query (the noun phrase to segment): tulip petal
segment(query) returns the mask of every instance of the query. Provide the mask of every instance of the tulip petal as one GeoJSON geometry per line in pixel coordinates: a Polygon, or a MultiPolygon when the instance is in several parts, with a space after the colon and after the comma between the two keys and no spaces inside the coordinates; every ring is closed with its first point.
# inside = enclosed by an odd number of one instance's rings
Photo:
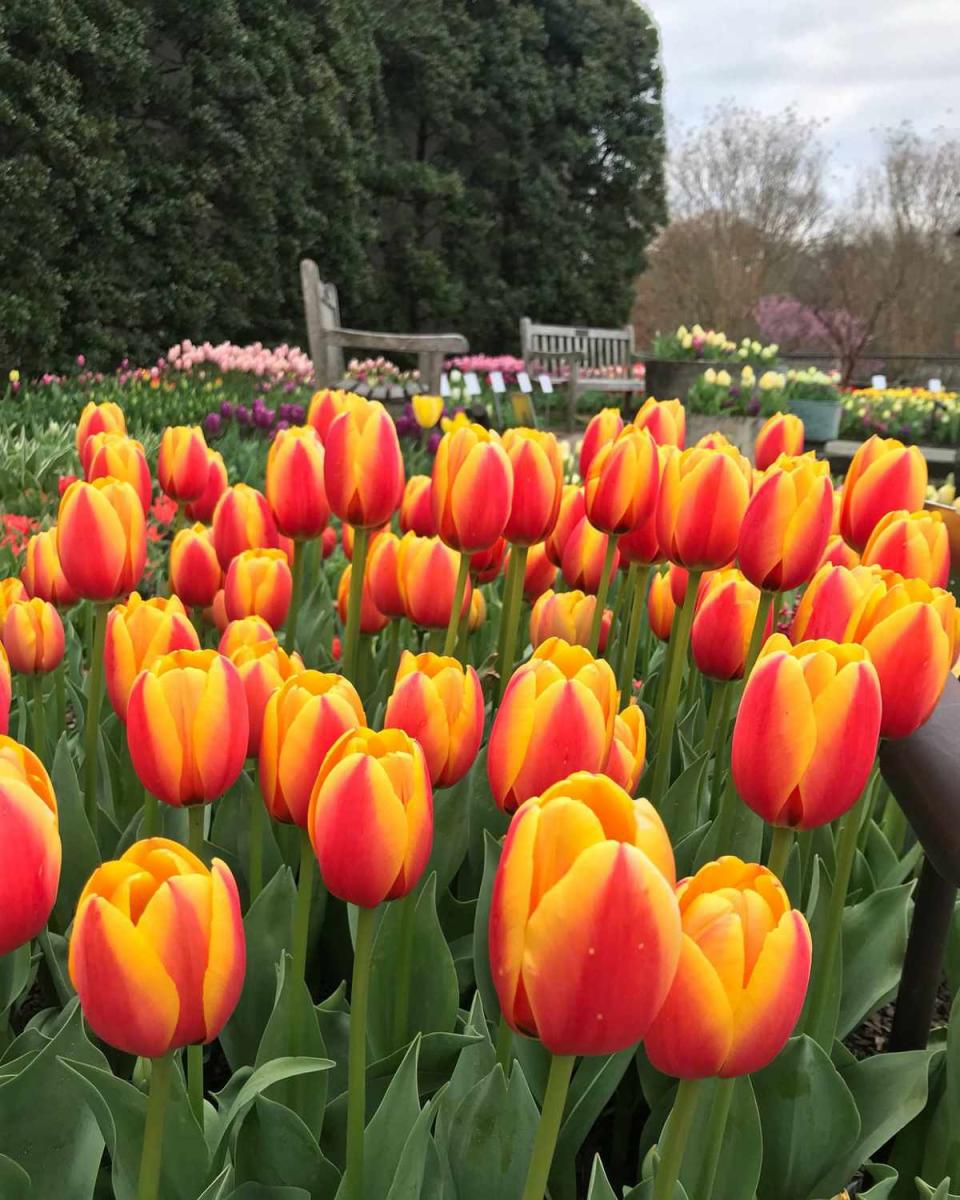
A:
{"type": "Polygon", "coordinates": [[[733,1017],[728,997],[711,962],[692,938],[684,934],[677,970],[667,997],[644,1038],[647,1057],[657,1070],[677,1078],[702,1078],[715,1075],[728,1057],[733,1039],[733,1017]]]}
{"type": "Polygon", "coordinates": [[[0,873],[4,899],[0,909],[0,955],[5,955],[28,941],[42,930],[48,919],[56,898],[61,864],[61,844],[57,826],[57,816],[27,784],[11,778],[0,780],[0,873]]]}
{"type": "MultiPolygon", "coordinates": [[[[514,795],[521,801],[575,772],[582,770],[597,772],[601,770],[609,753],[610,739],[604,714],[594,694],[578,680],[563,679],[549,685],[536,701],[532,732],[523,751],[523,760],[513,786],[514,795]]],[[[610,735],[615,714],[611,711],[610,735]]]]}
{"type": "Polygon", "coordinates": [[[205,1028],[203,1008],[203,980],[209,954],[211,910],[210,883],[205,868],[203,874],[179,875],[171,877],[157,889],[144,910],[137,925],[137,931],[154,949],[176,989],[179,999],[179,1017],[173,1036],[174,1045],[184,1045],[205,1041],[205,1028]]]}
{"type": "Polygon", "coordinates": [[[488,937],[492,977],[502,1012],[513,1028],[523,1028],[526,1032],[535,1033],[534,1027],[519,1022],[516,1002],[521,976],[527,919],[529,914],[534,866],[534,852],[542,809],[533,801],[520,808],[512,820],[504,842],[499,868],[495,874],[489,918],[488,937]]]}
{"type": "Polygon", "coordinates": [[[211,868],[211,893],[209,957],[203,981],[203,1012],[207,1043],[212,1041],[219,1033],[237,1005],[243,987],[246,963],[245,935],[236,883],[232,874],[221,860],[214,859],[211,868]]]}

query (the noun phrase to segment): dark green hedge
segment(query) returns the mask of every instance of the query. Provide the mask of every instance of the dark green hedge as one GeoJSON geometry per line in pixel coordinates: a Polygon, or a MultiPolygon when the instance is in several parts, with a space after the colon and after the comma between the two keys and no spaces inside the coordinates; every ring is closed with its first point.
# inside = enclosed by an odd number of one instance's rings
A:
{"type": "Polygon", "coordinates": [[[0,369],[56,370],[82,351],[95,366],[112,367],[123,354],[146,361],[180,338],[304,342],[296,261],[309,253],[340,287],[345,319],[377,328],[456,326],[479,348],[505,350],[516,343],[518,316],[601,322],[625,321],[645,245],[663,217],[662,134],[657,34],[634,0],[29,0],[5,0],[0,11],[0,369]]]}

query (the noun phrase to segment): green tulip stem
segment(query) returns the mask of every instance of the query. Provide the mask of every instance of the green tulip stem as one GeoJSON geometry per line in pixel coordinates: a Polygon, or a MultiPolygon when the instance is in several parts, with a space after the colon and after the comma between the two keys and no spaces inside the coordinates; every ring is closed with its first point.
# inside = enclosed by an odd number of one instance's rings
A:
{"type": "Polygon", "coordinates": [[[749,677],[764,642],[764,634],[768,617],[775,593],[762,589],[746,656],[743,676],[744,684],[749,677]]]}
{"type": "Polygon", "coordinates": [[[156,836],[159,831],[159,821],[158,800],[148,789],[144,788],[141,828],[141,837],[148,838],[156,836]]]}
{"type": "Polygon", "coordinates": [[[416,912],[417,896],[412,892],[398,901],[400,911],[399,958],[395,979],[396,991],[396,1001],[394,1011],[393,1044],[394,1051],[408,1044],[406,1036],[409,1012],[413,948],[416,922],[416,912]]]}
{"type": "Polygon", "coordinates": [[[611,533],[609,535],[600,579],[589,637],[588,648],[593,655],[597,657],[603,617],[617,547],[618,535],[611,533]]]}
{"type": "Polygon", "coordinates": [[[172,1053],[151,1060],[151,1073],[146,1117],[141,1154],[137,1200],[157,1200],[159,1191],[164,1119],[170,1088],[173,1065],[172,1053]]]}
{"type": "Polygon", "coordinates": [[[392,689],[394,685],[401,655],[401,639],[400,635],[403,619],[394,617],[389,624],[387,634],[388,649],[387,658],[387,684],[392,689]]]}
{"type": "Polygon", "coordinates": [[[536,1133],[522,1200],[544,1200],[551,1166],[558,1136],[571,1077],[576,1059],[574,1055],[552,1055],[541,1114],[536,1133]]]}
{"type": "Polygon", "coordinates": [[[36,754],[43,762],[46,758],[47,750],[47,742],[46,721],[44,705],[44,676],[39,673],[35,673],[32,678],[33,701],[32,714],[33,734],[36,754]]]}
{"type": "Polygon", "coordinates": [[[707,717],[703,745],[708,754],[708,759],[718,758],[726,730],[732,687],[730,681],[716,682],[707,717]]]}
{"type": "Polygon", "coordinates": [[[520,611],[522,600],[528,550],[527,546],[511,545],[505,592],[504,608],[502,616],[502,652],[498,666],[500,671],[499,692],[499,700],[502,700],[513,671],[520,611]]]}
{"type": "Polygon", "coordinates": [[[656,1173],[651,1200],[672,1200],[682,1163],[693,1120],[696,1113],[703,1080],[680,1080],[672,1111],[662,1133],[659,1149],[660,1160],[656,1173]]]}
{"type": "Polygon", "coordinates": [[[345,632],[342,663],[344,676],[356,685],[362,598],[368,546],[368,529],[358,526],[354,531],[354,540],[346,628],[345,632]]]}
{"type": "Polygon", "coordinates": [[[447,628],[443,650],[445,656],[453,655],[456,649],[461,620],[462,610],[467,581],[469,576],[470,556],[466,553],[461,551],[453,601],[447,628]]]}
{"type": "Polygon", "coordinates": [[[691,1196],[708,1200],[712,1195],[717,1171],[723,1147],[725,1134],[736,1081],[735,1078],[717,1080],[713,1098],[703,1138],[703,1152],[698,1178],[691,1191],[691,1196]]]}
{"type": "Polygon", "coordinates": [[[250,784],[248,843],[248,878],[249,898],[251,905],[256,899],[263,888],[263,801],[258,787],[250,784]]]}
{"type": "Polygon", "coordinates": [[[357,914],[356,937],[352,982],[348,1055],[347,1131],[346,1138],[346,1200],[363,1200],[364,1132],[366,1113],[366,1032],[370,969],[376,920],[376,909],[359,908],[357,914]]]}
{"type": "Polygon", "coordinates": [[[310,915],[316,860],[307,830],[300,829],[300,860],[296,903],[293,921],[292,941],[293,975],[298,980],[305,980],[310,915]]]}
{"type": "Polygon", "coordinates": [[[502,1069],[506,1077],[509,1073],[509,1068],[512,1056],[513,1031],[502,1013],[501,1014],[496,1039],[496,1060],[502,1069]]]}
{"type": "Polygon", "coordinates": [[[84,761],[85,775],[85,809],[88,822],[96,839],[98,820],[98,764],[97,759],[100,715],[104,682],[104,653],[107,619],[110,603],[96,603],[93,607],[94,614],[88,683],[87,708],[84,735],[85,757],[84,761]]]}
{"type": "Polygon", "coordinates": [[[830,1004],[832,978],[841,941],[843,912],[857,847],[857,841],[864,808],[870,790],[869,783],[861,796],[845,817],[838,835],[836,847],[836,870],[831,890],[819,961],[815,965],[805,1032],[829,1053],[832,1048],[835,1025],[835,1013],[830,1004]]]}
{"type": "Polygon", "coordinates": [[[620,706],[625,707],[632,692],[632,685],[643,618],[643,611],[650,571],[649,564],[632,563],[629,568],[626,582],[627,598],[629,605],[629,616],[626,635],[621,647],[621,656],[619,664],[619,676],[620,706]]]}
{"type": "Polygon", "coordinates": [[[791,827],[783,826],[775,826],[772,831],[772,839],[767,866],[782,882],[788,865],[794,841],[795,833],[791,827]]]}
{"type": "Polygon", "coordinates": [[[298,625],[302,598],[304,570],[307,544],[298,538],[294,543],[294,554],[292,568],[292,588],[290,605],[286,621],[284,647],[288,653],[292,653],[296,649],[298,625]]]}
{"type": "Polygon", "coordinates": [[[656,729],[656,748],[650,797],[655,806],[661,802],[670,781],[671,750],[682,678],[700,579],[702,571],[690,569],[683,605],[675,615],[672,628],[668,653],[668,664],[663,682],[663,704],[658,725],[656,729]]]}
{"type": "Polygon", "coordinates": [[[66,681],[65,677],[66,667],[65,657],[54,671],[54,679],[55,721],[56,719],[54,743],[58,742],[61,734],[64,732],[66,723],[66,681]]]}

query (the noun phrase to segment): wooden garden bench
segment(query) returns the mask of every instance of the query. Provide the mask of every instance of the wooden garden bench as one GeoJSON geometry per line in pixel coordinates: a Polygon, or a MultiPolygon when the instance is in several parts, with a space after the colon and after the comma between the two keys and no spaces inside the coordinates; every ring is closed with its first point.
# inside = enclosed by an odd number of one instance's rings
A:
{"type": "Polygon", "coordinates": [[[601,328],[537,323],[526,317],[520,320],[521,354],[530,375],[547,373],[553,382],[567,387],[569,427],[574,429],[577,397],[586,390],[616,393],[643,392],[644,382],[633,377],[632,370],[638,358],[635,349],[635,333],[632,325],[616,328],[601,328]],[[605,368],[620,369],[621,377],[606,378],[592,373],[605,368]]]}
{"type": "Polygon", "coordinates": [[[321,280],[317,263],[305,258],[299,265],[307,329],[309,353],[314,366],[317,386],[323,387],[336,386],[345,375],[344,349],[363,350],[370,352],[401,352],[417,355],[422,388],[429,394],[439,394],[444,357],[466,353],[470,347],[465,336],[454,333],[413,335],[359,330],[342,327],[338,295],[335,285],[321,280]]]}

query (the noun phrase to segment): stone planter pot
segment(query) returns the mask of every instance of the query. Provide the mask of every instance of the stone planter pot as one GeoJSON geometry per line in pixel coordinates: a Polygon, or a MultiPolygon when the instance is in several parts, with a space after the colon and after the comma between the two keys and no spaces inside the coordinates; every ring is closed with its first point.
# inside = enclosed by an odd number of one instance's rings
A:
{"type": "Polygon", "coordinates": [[[686,447],[693,447],[700,438],[715,431],[720,432],[745,455],[752,461],[755,441],[758,433],[764,422],[765,418],[735,415],[692,413],[688,410],[686,416],[686,447]]]}
{"type": "Polygon", "coordinates": [[[678,398],[684,401],[690,388],[711,365],[719,369],[727,364],[693,360],[679,360],[647,359],[645,363],[645,388],[647,396],[652,396],[659,400],[678,398]]]}
{"type": "Polygon", "coordinates": [[[787,402],[788,411],[798,416],[803,422],[806,442],[823,443],[836,439],[838,435],[841,416],[841,402],[831,403],[810,400],[792,399],[787,402]]]}

